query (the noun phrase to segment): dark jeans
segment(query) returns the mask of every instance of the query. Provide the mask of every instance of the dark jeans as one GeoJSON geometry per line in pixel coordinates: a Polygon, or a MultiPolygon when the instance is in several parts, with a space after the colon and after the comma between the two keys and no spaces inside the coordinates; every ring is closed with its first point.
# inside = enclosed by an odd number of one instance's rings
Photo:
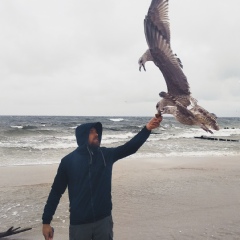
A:
{"type": "Polygon", "coordinates": [[[93,223],[77,225],[70,225],[69,230],[69,239],[72,240],[113,240],[113,223],[112,216],[108,216],[108,217],[93,223]]]}

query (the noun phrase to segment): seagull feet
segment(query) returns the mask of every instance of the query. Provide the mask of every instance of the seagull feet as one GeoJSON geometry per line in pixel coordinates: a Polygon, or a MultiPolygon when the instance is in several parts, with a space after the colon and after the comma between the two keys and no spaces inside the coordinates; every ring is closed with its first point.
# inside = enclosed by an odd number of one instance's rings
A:
{"type": "Polygon", "coordinates": [[[201,124],[201,128],[207,132],[211,133],[212,134],[214,133],[203,124],[201,124]]]}

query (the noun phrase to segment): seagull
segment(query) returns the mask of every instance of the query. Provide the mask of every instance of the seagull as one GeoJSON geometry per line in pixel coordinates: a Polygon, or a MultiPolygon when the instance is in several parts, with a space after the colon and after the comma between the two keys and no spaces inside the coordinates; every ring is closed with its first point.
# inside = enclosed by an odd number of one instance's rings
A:
{"type": "Polygon", "coordinates": [[[156,66],[160,69],[167,85],[167,93],[163,92],[159,94],[162,99],[158,102],[156,107],[159,114],[172,114],[181,123],[188,125],[197,125],[206,131],[212,133],[210,129],[218,130],[219,128],[216,121],[216,115],[212,114],[197,104],[198,101],[192,97],[189,84],[186,76],[183,71],[183,66],[181,61],[176,54],[172,51],[170,43],[170,26],[168,14],[168,8],[169,0],[152,0],[146,16],[144,20],[144,30],[148,48],[138,61],[140,72],[142,68],[146,71],[145,63],[148,61],[153,61],[156,66]]]}
{"type": "Polygon", "coordinates": [[[216,121],[217,120],[217,116],[213,113],[209,113],[207,110],[200,106],[195,102],[192,103],[193,107],[189,109],[185,107],[178,101],[172,96],[168,94],[165,92],[161,92],[160,95],[161,96],[168,99],[172,102],[174,106],[165,106],[161,109],[159,109],[159,105],[158,103],[156,107],[158,112],[162,114],[170,114],[174,116],[176,120],[183,124],[188,125],[195,125],[200,126],[203,130],[212,134],[214,133],[209,129],[219,130],[219,127],[216,121]]]}

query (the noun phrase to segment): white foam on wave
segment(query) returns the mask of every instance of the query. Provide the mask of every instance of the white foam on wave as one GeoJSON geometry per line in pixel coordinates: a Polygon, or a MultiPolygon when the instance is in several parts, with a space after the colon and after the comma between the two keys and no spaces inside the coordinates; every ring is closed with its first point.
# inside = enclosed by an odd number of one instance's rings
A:
{"type": "Polygon", "coordinates": [[[218,131],[214,132],[214,134],[212,135],[216,136],[220,136],[224,137],[224,136],[228,137],[234,135],[240,135],[240,129],[238,128],[234,129],[236,128],[230,128],[232,129],[228,128],[230,129],[221,129],[218,131]]]}
{"type": "Polygon", "coordinates": [[[20,125],[15,125],[17,126],[9,126],[12,128],[22,129],[24,127],[20,125]]]}
{"type": "Polygon", "coordinates": [[[182,156],[182,157],[186,156],[195,157],[200,156],[198,157],[204,156],[202,157],[207,156],[237,156],[240,154],[236,152],[225,152],[211,151],[207,151],[205,152],[181,152],[175,153],[177,152],[167,153],[166,155],[167,157],[176,156],[182,156]]]}
{"type": "MultiPolygon", "coordinates": [[[[197,129],[193,128],[195,129],[190,129],[183,131],[175,131],[177,132],[171,131],[165,131],[167,130],[162,131],[158,134],[152,134],[150,139],[149,139],[150,141],[161,140],[177,139],[186,138],[190,139],[195,137],[196,136],[200,135],[200,136],[204,133],[202,129],[197,129]]],[[[206,135],[208,135],[207,133],[206,135]]]]}
{"type": "Polygon", "coordinates": [[[75,129],[79,126],[80,126],[80,124],[73,127],[68,127],[71,129],[75,129]]]}
{"type": "Polygon", "coordinates": [[[218,156],[239,156],[239,152],[223,152],[211,151],[208,151],[204,152],[177,152],[163,153],[159,152],[155,153],[149,153],[139,152],[135,154],[128,157],[129,158],[153,158],[172,157],[197,157],[218,156]]]}
{"type": "Polygon", "coordinates": [[[56,149],[64,149],[73,148],[77,147],[77,145],[76,141],[66,141],[64,142],[55,142],[47,143],[39,145],[35,144],[37,145],[32,145],[31,148],[38,150],[56,149]]]}
{"type": "Polygon", "coordinates": [[[135,135],[134,133],[130,132],[126,133],[118,134],[114,134],[110,135],[112,134],[103,135],[102,140],[102,144],[108,144],[115,143],[119,142],[126,141],[135,135]]]}
{"type": "Polygon", "coordinates": [[[31,161],[31,162],[23,160],[19,161],[17,161],[10,163],[0,163],[0,167],[17,166],[29,166],[46,165],[59,164],[59,160],[48,160],[42,161],[44,160],[38,160],[34,162],[31,161]]]}
{"type": "Polygon", "coordinates": [[[74,136],[61,136],[59,137],[54,137],[57,139],[65,140],[76,141],[76,137],[74,136]]]}
{"type": "Polygon", "coordinates": [[[116,143],[127,142],[121,139],[122,140],[119,139],[104,139],[106,140],[103,139],[101,143],[103,147],[105,145],[110,145],[116,143]]]}
{"type": "MultiPolygon", "coordinates": [[[[26,148],[39,150],[54,149],[65,149],[70,148],[77,147],[76,141],[76,137],[74,136],[59,136],[55,137],[47,137],[39,139],[30,138],[26,138],[18,140],[14,140],[6,142],[0,142],[0,147],[11,148],[21,148],[26,149],[26,148]]],[[[114,134],[109,134],[103,135],[102,139],[102,143],[105,144],[109,144],[117,142],[126,140],[126,141],[135,135],[135,134],[131,132],[126,132],[128,133],[114,134]]]]}
{"type": "Polygon", "coordinates": [[[28,149],[30,150],[28,151],[35,150],[39,150],[56,149],[64,149],[73,148],[77,146],[76,143],[76,141],[64,141],[66,142],[58,141],[45,142],[33,141],[33,140],[30,142],[0,142],[0,147],[9,148],[9,149],[13,148],[28,149]]]}
{"type": "Polygon", "coordinates": [[[188,129],[184,130],[186,131],[179,132],[178,137],[179,138],[194,138],[196,136],[207,135],[212,136],[212,134],[210,133],[205,132],[203,129],[199,128],[190,128],[188,129]]]}
{"type": "Polygon", "coordinates": [[[77,143],[75,141],[73,142],[63,142],[65,143],[61,142],[57,143],[46,144],[39,146],[35,146],[32,148],[41,150],[52,149],[66,149],[73,148],[77,147],[77,143]]]}
{"type": "Polygon", "coordinates": [[[122,118],[110,118],[109,120],[114,122],[118,122],[123,121],[125,120],[122,118]]]}
{"type": "Polygon", "coordinates": [[[130,132],[126,132],[128,133],[117,134],[113,134],[103,135],[103,139],[126,139],[131,137],[134,136],[134,133],[130,132]]]}

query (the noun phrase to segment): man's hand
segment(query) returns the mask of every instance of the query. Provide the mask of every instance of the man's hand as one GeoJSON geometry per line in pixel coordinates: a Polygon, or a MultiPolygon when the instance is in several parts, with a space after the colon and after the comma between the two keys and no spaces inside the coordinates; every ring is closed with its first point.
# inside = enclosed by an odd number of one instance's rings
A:
{"type": "Polygon", "coordinates": [[[45,238],[45,240],[49,240],[53,239],[53,234],[54,236],[53,228],[49,225],[51,224],[43,224],[42,231],[43,235],[45,238]]]}
{"type": "Polygon", "coordinates": [[[162,116],[158,116],[153,118],[146,124],[146,128],[149,130],[152,130],[160,126],[160,122],[162,121],[162,116]]]}

